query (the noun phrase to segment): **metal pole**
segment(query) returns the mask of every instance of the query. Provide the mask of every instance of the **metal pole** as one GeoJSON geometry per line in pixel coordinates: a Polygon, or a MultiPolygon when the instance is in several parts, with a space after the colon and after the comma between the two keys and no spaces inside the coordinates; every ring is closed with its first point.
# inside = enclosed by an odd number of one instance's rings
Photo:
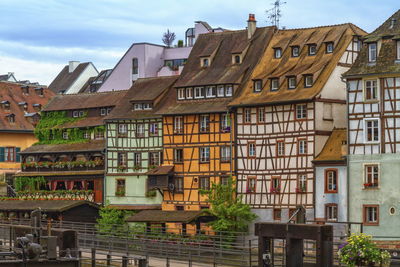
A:
{"type": "Polygon", "coordinates": [[[249,243],[249,267],[253,266],[252,265],[252,250],[251,252],[252,242],[250,238],[249,243]]]}

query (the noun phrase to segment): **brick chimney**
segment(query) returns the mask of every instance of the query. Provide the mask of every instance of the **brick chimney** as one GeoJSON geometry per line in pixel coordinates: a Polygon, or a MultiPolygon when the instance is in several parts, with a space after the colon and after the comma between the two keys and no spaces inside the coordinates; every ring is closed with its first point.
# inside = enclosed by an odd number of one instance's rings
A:
{"type": "Polygon", "coordinates": [[[72,73],[80,63],[79,61],[69,61],[69,73],[72,73]]]}
{"type": "Polygon", "coordinates": [[[248,39],[250,39],[254,34],[256,30],[256,24],[255,15],[253,14],[249,14],[248,25],[247,29],[248,33],[248,39]]]}

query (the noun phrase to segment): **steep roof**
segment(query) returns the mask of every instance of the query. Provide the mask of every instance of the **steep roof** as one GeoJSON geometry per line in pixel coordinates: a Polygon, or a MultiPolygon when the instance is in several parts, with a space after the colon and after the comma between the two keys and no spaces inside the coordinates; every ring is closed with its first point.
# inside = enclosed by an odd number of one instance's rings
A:
{"type": "Polygon", "coordinates": [[[400,37],[400,10],[398,10],[379,27],[370,34],[365,36],[364,44],[356,60],[349,71],[348,71],[342,76],[349,77],[355,77],[369,74],[388,73],[400,73],[400,65],[397,60],[396,42],[400,37]],[[375,64],[370,64],[368,57],[368,43],[380,41],[378,40],[382,40],[381,46],[375,64]],[[394,23],[393,27],[391,27],[393,21],[394,23]]]}
{"type": "Polygon", "coordinates": [[[100,207],[96,204],[88,201],[80,200],[0,200],[0,211],[30,211],[40,209],[45,212],[62,212],[73,208],[78,206],[85,205],[89,205],[98,209],[100,207]]]}
{"type": "Polygon", "coordinates": [[[31,121],[24,115],[38,112],[38,110],[33,106],[39,104],[43,107],[50,99],[50,98],[54,96],[54,93],[45,87],[42,87],[43,97],[36,92],[39,92],[37,86],[32,86],[22,85],[17,83],[11,82],[0,82],[0,102],[8,101],[10,105],[10,109],[6,109],[0,105],[0,131],[33,131],[34,127],[31,121]],[[16,122],[10,123],[7,117],[13,114],[16,122]],[[27,108],[24,112],[22,103],[26,103],[27,108]],[[29,94],[23,93],[23,87],[25,90],[29,90],[29,94]]]}
{"type": "Polygon", "coordinates": [[[123,98],[127,91],[125,90],[121,90],[119,91],[115,91],[96,93],[69,94],[62,95],[58,95],[54,96],[50,102],[46,106],[42,111],[59,111],[66,110],[83,109],[103,107],[109,107],[114,106],[123,98]]]}
{"type": "Polygon", "coordinates": [[[362,35],[366,33],[352,24],[342,24],[329,26],[309,28],[282,30],[277,31],[274,35],[255,70],[238,97],[230,103],[234,106],[261,104],[312,99],[321,91],[345,51],[352,40],[354,35],[362,35]],[[287,76],[292,76],[296,77],[297,85],[296,89],[287,89],[287,76]],[[270,78],[279,78],[279,89],[272,92],[270,89],[270,78]],[[313,86],[308,88],[304,87],[304,75],[313,75],[313,86]],[[253,83],[254,80],[262,80],[263,88],[261,92],[254,92],[253,83]],[[317,45],[317,53],[313,56],[308,56],[308,45],[317,45]],[[333,53],[325,53],[325,45],[328,41],[334,44],[333,53]],[[300,52],[299,57],[292,57],[292,47],[299,46],[300,52]],[[275,58],[273,50],[279,47],[282,51],[282,58],[275,58]]]}
{"type": "Polygon", "coordinates": [[[347,133],[346,129],[342,128],[338,128],[333,130],[330,136],[324,146],[322,150],[318,155],[318,156],[312,161],[316,163],[331,162],[344,162],[345,160],[343,153],[342,146],[346,144],[347,144],[347,133]]]}
{"type": "Polygon", "coordinates": [[[178,76],[164,76],[166,77],[142,78],[136,80],[132,87],[128,91],[124,97],[114,109],[106,119],[136,119],[159,116],[155,114],[159,107],[158,103],[153,102],[160,97],[162,98],[171,87],[174,83],[177,80],[178,76]],[[152,110],[146,110],[136,111],[132,109],[132,102],[144,102],[149,101],[155,103],[152,110]]]}
{"type": "Polygon", "coordinates": [[[97,151],[103,151],[105,147],[105,140],[92,140],[90,141],[85,143],[67,144],[53,144],[35,145],[31,146],[20,152],[22,154],[48,153],[55,153],[59,152],[60,153],[68,152],[97,151]]]}
{"type": "MultiPolygon", "coordinates": [[[[201,34],[194,45],[190,55],[180,77],[174,87],[186,87],[225,84],[230,84],[241,85],[250,75],[259,60],[259,55],[263,53],[269,41],[273,34],[275,27],[264,27],[262,28],[257,28],[252,38],[248,39],[246,30],[232,31],[228,31],[220,33],[215,33],[201,34]],[[241,64],[232,64],[232,56],[236,54],[242,54],[243,58],[241,64]],[[202,57],[210,57],[210,63],[209,67],[202,67],[200,63],[202,57]]],[[[226,111],[230,98],[212,99],[177,101],[176,94],[176,90],[170,90],[167,99],[168,104],[161,108],[159,114],[186,114],[204,112],[221,112],[226,111]]],[[[240,87],[237,91],[240,91],[240,87]]]]}
{"type": "Polygon", "coordinates": [[[97,92],[98,90],[111,73],[112,71],[112,69],[105,69],[107,70],[102,70],[97,76],[91,77],[88,80],[78,93],[90,93],[97,92]]]}
{"type": "Polygon", "coordinates": [[[69,89],[70,87],[89,65],[93,63],[89,62],[84,62],[86,63],[81,63],[75,68],[73,72],[69,73],[69,65],[64,66],[62,70],[51,83],[49,86],[49,89],[56,93],[60,93],[61,91],[65,91],[69,89]]]}

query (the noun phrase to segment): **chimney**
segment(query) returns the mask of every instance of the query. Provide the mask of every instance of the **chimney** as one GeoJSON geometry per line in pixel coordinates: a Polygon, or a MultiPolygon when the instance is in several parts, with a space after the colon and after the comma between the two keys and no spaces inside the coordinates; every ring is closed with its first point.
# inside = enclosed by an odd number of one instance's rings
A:
{"type": "Polygon", "coordinates": [[[247,22],[248,22],[247,33],[248,31],[248,39],[252,39],[251,38],[254,34],[256,30],[256,24],[255,15],[253,14],[249,14],[249,18],[247,22]]]}
{"type": "Polygon", "coordinates": [[[72,73],[80,63],[79,61],[69,61],[69,73],[72,73]]]}
{"type": "Polygon", "coordinates": [[[342,157],[346,156],[347,154],[347,141],[345,140],[343,140],[341,146],[341,153],[342,157]]]}

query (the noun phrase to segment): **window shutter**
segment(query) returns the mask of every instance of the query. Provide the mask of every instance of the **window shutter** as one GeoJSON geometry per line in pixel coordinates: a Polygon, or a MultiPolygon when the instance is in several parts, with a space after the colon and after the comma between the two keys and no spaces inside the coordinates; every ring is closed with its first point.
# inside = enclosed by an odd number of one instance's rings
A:
{"type": "Polygon", "coordinates": [[[21,148],[20,147],[16,147],[15,149],[16,155],[16,162],[21,162],[21,158],[20,154],[21,148]]]}
{"type": "Polygon", "coordinates": [[[0,162],[4,162],[5,160],[5,148],[4,147],[0,147],[0,162]]]}

